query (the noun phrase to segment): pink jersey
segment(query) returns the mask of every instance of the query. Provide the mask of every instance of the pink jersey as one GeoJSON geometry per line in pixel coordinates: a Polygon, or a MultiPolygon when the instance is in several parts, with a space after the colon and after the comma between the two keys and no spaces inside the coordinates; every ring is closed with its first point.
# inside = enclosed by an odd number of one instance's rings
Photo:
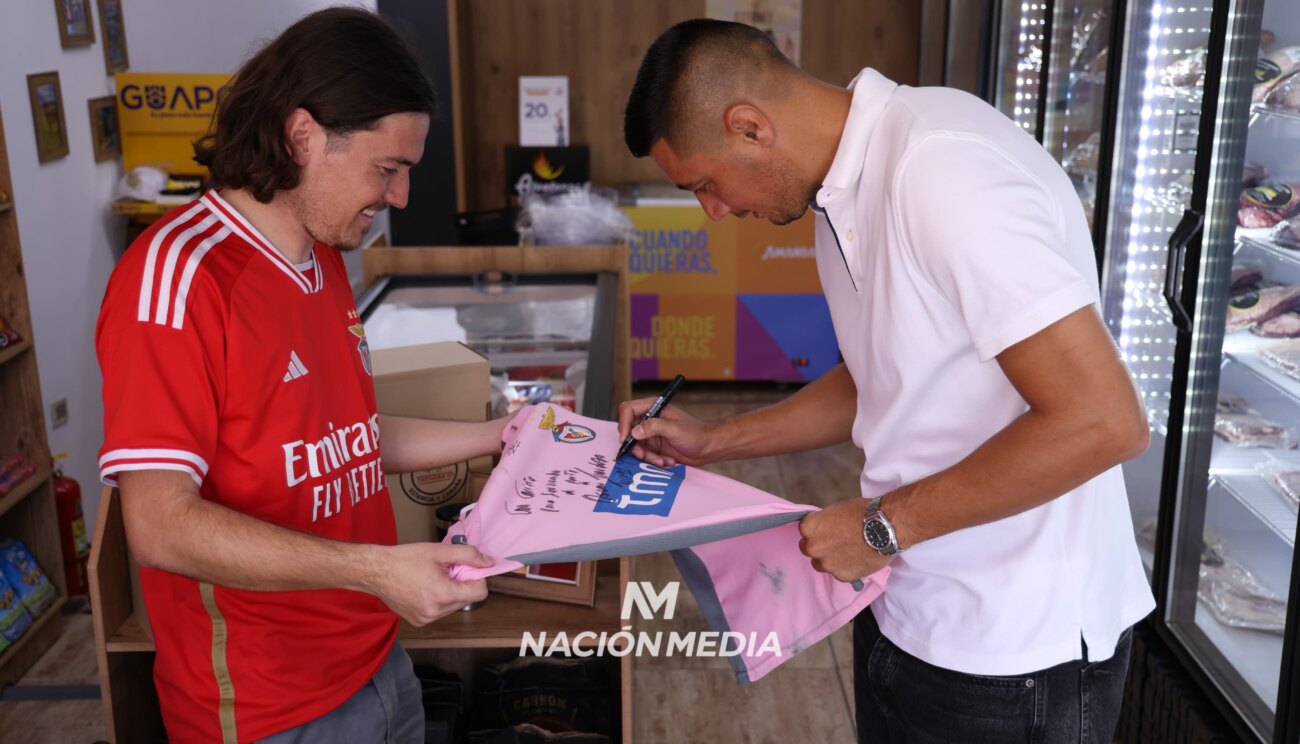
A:
{"type": "Polygon", "coordinates": [[[669,550],[713,630],[765,637],[775,632],[781,652],[746,653],[729,657],[741,685],[758,679],[784,661],[843,626],[882,592],[889,569],[882,569],[854,587],[816,570],[799,550],[798,520],[817,507],[795,504],[713,473],[688,466],[659,468],[628,455],[614,463],[619,441],[615,424],[583,417],[553,406],[541,405],[520,410],[505,431],[503,456],[478,501],[448,533],[447,541],[467,542],[497,560],[490,569],[454,566],[452,578],[471,580],[515,570],[523,565],[608,558],[669,550]]]}

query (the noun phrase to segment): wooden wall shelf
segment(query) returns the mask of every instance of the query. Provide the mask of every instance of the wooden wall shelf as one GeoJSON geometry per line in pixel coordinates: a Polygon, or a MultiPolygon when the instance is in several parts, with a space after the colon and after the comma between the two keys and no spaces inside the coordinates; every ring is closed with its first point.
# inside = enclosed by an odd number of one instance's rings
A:
{"type": "Polygon", "coordinates": [[[0,351],[0,365],[3,365],[11,360],[16,358],[33,348],[33,344],[29,341],[25,339],[7,347],[0,351]]]}
{"type": "MultiPolygon", "coordinates": [[[[48,482],[52,474],[50,467],[40,468],[25,480],[12,492],[0,497],[0,517],[20,503],[26,498],[48,482]]],[[[4,538],[0,534],[0,539],[4,538]]]]}

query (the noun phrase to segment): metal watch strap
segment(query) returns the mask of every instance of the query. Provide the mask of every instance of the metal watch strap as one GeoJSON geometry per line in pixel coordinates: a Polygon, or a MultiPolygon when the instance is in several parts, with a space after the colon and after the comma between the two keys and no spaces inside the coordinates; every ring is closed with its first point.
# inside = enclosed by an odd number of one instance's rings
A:
{"type": "Polygon", "coordinates": [[[885,557],[891,557],[902,552],[897,540],[897,536],[892,523],[881,509],[884,495],[868,499],[863,522],[863,538],[867,545],[885,557]],[[866,536],[866,525],[874,519],[878,521],[885,526],[890,539],[890,549],[877,548],[866,536]]]}

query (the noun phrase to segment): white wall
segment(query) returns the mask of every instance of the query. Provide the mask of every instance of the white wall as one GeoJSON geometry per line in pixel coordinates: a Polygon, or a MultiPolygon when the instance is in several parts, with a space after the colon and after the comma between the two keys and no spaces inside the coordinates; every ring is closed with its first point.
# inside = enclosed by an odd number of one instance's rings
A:
{"type": "MultiPolygon", "coordinates": [[[[96,459],[103,435],[99,372],[94,351],[94,327],[106,282],[123,247],[125,223],[108,210],[120,169],[118,162],[94,163],[86,100],[115,93],[112,80],[104,71],[101,28],[95,15],[96,45],[65,50],[60,45],[54,2],[47,0],[4,1],[0,7],[0,99],[26,271],[47,424],[50,401],[67,396],[71,420],[63,427],[48,430],[51,452],[69,452],[64,469],[81,484],[88,528],[93,528],[99,497],[96,459]],[[25,75],[54,70],[59,71],[70,149],[68,157],[42,165],[38,163],[25,75]]],[[[132,72],[232,72],[264,41],[306,13],[338,3],[324,0],[122,0],[132,72]]],[[[375,8],[375,0],[354,0],[346,4],[375,8]]]]}

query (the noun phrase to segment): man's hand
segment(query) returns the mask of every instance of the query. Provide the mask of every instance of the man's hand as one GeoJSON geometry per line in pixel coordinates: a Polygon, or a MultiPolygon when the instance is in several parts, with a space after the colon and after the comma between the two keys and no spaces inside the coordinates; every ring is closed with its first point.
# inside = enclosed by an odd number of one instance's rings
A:
{"type": "Polygon", "coordinates": [[[635,457],[658,467],[672,467],[679,463],[694,466],[706,464],[717,459],[710,447],[715,425],[699,421],[671,405],[665,406],[658,416],[634,427],[633,424],[654,404],[655,398],[646,398],[622,403],[619,409],[619,440],[624,440],[630,431],[638,441],[630,451],[635,457]]]}
{"type": "Polygon", "coordinates": [[[368,590],[411,625],[420,627],[487,596],[486,582],[482,580],[461,582],[449,578],[449,567],[454,564],[485,568],[493,565],[493,560],[471,546],[430,543],[413,543],[379,548],[368,590]]]}
{"type": "Polygon", "coordinates": [[[833,575],[838,580],[847,582],[862,578],[889,564],[892,559],[882,556],[865,542],[861,531],[868,501],[860,497],[854,497],[833,504],[821,511],[808,514],[800,521],[800,550],[811,559],[814,569],[833,575]]]}

